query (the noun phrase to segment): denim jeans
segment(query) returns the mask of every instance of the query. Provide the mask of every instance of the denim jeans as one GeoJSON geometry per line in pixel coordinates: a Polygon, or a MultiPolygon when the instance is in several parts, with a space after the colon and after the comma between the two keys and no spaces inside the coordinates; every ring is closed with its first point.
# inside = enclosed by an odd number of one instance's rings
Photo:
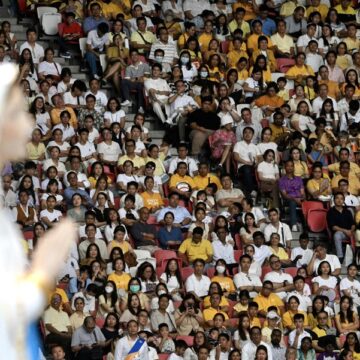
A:
{"type": "Polygon", "coordinates": [[[86,52],[85,57],[86,60],[89,66],[91,75],[92,76],[96,75],[98,72],[98,68],[97,63],[98,59],[96,55],[91,52],[86,52]]]}

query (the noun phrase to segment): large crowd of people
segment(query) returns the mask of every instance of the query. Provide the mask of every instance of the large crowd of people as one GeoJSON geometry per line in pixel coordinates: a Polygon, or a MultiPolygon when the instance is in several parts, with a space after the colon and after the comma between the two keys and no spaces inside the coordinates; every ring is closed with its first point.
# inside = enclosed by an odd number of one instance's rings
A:
{"type": "MultiPolygon", "coordinates": [[[[27,146],[27,156],[22,163],[8,164],[2,171],[2,201],[24,236],[24,250],[30,255],[47,231],[66,216],[78,224],[78,243],[74,245],[58,277],[39,324],[44,344],[43,352],[55,360],[131,360],[276,360],[360,360],[360,283],[357,278],[360,261],[360,167],[360,20],[357,1],[346,0],[236,0],[169,0],[55,1],[45,1],[62,15],[55,48],[40,45],[36,28],[28,27],[25,42],[18,41],[7,20],[0,25],[0,63],[11,62],[19,64],[19,83],[34,127],[27,146]],[[80,70],[89,74],[88,80],[77,79],[68,64],[77,59],[81,51],[80,70]],[[154,123],[166,133],[160,144],[154,135],[154,123]],[[66,60],[56,61],[57,54],[66,60]]],[[[27,12],[35,12],[38,3],[29,2],[27,12]]]]}

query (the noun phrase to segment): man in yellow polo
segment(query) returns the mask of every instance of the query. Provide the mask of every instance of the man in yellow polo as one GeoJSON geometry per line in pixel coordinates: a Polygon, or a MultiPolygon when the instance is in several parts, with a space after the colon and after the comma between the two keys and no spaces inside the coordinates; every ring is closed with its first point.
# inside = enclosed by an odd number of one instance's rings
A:
{"type": "Polygon", "coordinates": [[[191,264],[197,259],[201,259],[205,261],[205,263],[211,263],[213,258],[213,250],[210,241],[202,239],[203,233],[203,229],[200,227],[195,227],[192,234],[192,238],[189,238],[183,241],[178,251],[179,253],[179,257],[187,264],[191,264]]]}

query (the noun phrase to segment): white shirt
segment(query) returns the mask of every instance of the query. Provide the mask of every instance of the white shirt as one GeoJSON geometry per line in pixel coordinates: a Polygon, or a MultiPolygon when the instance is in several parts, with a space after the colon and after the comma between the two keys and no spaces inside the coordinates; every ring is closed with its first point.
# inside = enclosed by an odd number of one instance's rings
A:
{"type": "Polygon", "coordinates": [[[318,268],[321,262],[326,261],[330,264],[331,270],[331,272],[334,272],[336,268],[337,269],[341,268],[341,265],[339,260],[337,256],[335,255],[333,255],[327,254],[324,259],[321,260],[317,258],[314,262],[314,270],[317,275],[318,269],[318,268]]]}
{"type": "MultiPolygon", "coordinates": [[[[257,348],[257,347],[250,339],[244,346],[242,349],[241,354],[241,360],[254,360],[257,348]]],[[[268,355],[267,359],[269,360],[273,360],[272,355],[272,353],[269,345],[262,341],[261,340],[260,345],[264,345],[267,349],[267,353],[268,355]]]]}
{"type": "MultiPolygon", "coordinates": [[[[250,273],[246,273],[240,272],[236,274],[235,275],[233,279],[235,285],[238,290],[241,290],[241,287],[254,286],[258,287],[262,287],[262,283],[259,276],[250,273]]],[[[256,292],[250,292],[250,297],[253,298],[259,294],[256,292]]]]}
{"type": "Polygon", "coordinates": [[[99,91],[95,94],[90,91],[88,91],[85,95],[84,97],[86,100],[86,96],[90,94],[94,96],[95,96],[96,99],[95,110],[101,113],[103,113],[103,109],[107,106],[108,100],[108,99],[105,93],[101,91],[99,91]]]}
{"type": "MultiPolygon", "coordinates": [[[[79,238],[86,238],[87,236],[85,231],[86,225],[82,225],[80,226],[79,227],[79,238]]],[[[99,228],[96,228],[96,233],[95,238],[98,239],[103,239],[103,236],[99,228]]]]}
{"type": "Polygon", "coordinates": [[[39,64],[40,60],[40,58],[43,58],[44,56],[44,48],[40,45],[37,43],[36,42],[33,48],[27,41],[21,45],[19,53],[21,54],[22,53],[24,49],[29,49],[32,55],[32,57],[34,64],[39,64]]]}
{"type": "Polygon", "coordinates": [[[287,224],[280,222],[279,223],[279,227],[277,228],[272,224],[270,223],[265,226],[264,230],[264,234],[266,242],[270,242],[270,237],[272,233],[277,233],[280,237],[280,243],[285,246],[286,246],[286,241],[290,241],[293,239],[292,234],[290,228],[287,224]]]}
{"type": "MultiPolygon", "coordinates": [[[[84,173],[78,172],[77,173],[77,180],[78,182],[82,182],[84,185],[83,187],[79,187],[79,189],[86,190],[84,189],[90,188],[90,183],[87,177],[84,173]]],[[[69,187],[70,185],[68,181],[67,176],[69,172],[73,172],[76,170],[69,170],[64,176],[64,177],[63,181],[66,187],[69,187]]]]}
{"type": "MultiPolygon", "coordinates": [[[[60,123],[53,127],[52,131],[54,131],[56,129],[61,129],[63,133],[62,138],[62,140],[64,140],[72,138],[74,135],[75,137],[75,132],[74,128],[70,125],[66,126],[66,127],[61,123],[60,123]]],[[[56,145],[57,146],[59,145],[55,144],[52,146],[56,145]]],[[[64,162],[66,159],[65,157],[65,159],[64,162]]],[[[64,159],[63,157],[62,159],[64,159]]],[[[48,146],[49,148],[49,145],[48,146]]]]}
{"type": "Polygon", "coordinates": [[[230,351],[223,352],[223,351],[220,352],[220,356],[218,357],[216,356],[217,350],[216,348],[215,348],[211,350],[209,355],[210,359],[211,360],[228,360],[230,352],[230,351]]]}
{"type": "Polygon", "coordinates": [[[265,162],[267,161],[263,161],[261,162],[260,162],[257,168],[257,171],[262,173],[262,175],[265,179],[274,180],[276,179],[276,175],[279,175],[279,169],[277,165],[278,164],[273,163],[265,162]]]}
{"type": "Polygon", "coordinates": [[[117,161],[121,153],[121,151],[120,147],[118,143],[112,141],[111,144],[108,144],[103,141],[104,142],[99,143],[97,147],[97,150],[98,154],[102,154],[103,155],[103,159],[107,161],[117,161]]]}
{"type": "Polygon", "coordinates": [[[103,52],[105,45],[109,45],[110,42],[109,37],[109,33],[107,33],[101,37],[99,37],[96,29],[92,30],[88,33],[87,38],[86,44],[91,46],[92,49],[96,49],[103,52]]]}
{"type": "MultiPolygon", "coordinates": [[[[274,271],[270,271],[272,272],[267,273],[264,278],[264,281],[270,281],[273,283],[284,283],[284,281],[286,281],[290,284],[293,284],[293,277],[289,274],[285,273],[281,271],[280,272],[274,271]]],[[[276,295],[278,295],[281,299],[285,299],[287,295],[287,292],[283,291],[284,292],[277,292],[276,295]]]]}
{"type": "Polygon", "coordinates": [[[185,285],[186,291],[186,292],[190,292],[192,291],[199,297],[203,297],[208,295],[209,287],[211,283],[211,282],[210,278],[204,275],[202,275],[200,280],[198,280],[194,273],[187,278],[185,285]]]}
{"type": "Polygon", "coordinates": [[[272,253],[269,249],[269,247],[265,245],[261,245],[260,247],[254,246],[255,250],[255,253],[253,257],[255,261],[262,265],[266,258],[267,258],[272,255],[272,253]]]}
{"type": "MultiPolygon", "coordinates": [[[[67,92],[68,88],[68,85],[63,82],[65,81],[60,81],[57,86],[57,89],[58,93],[63,93],[67,92]]],[[[69,84],[72,85],[74,84],[72,83],[74,83],[76,79],[75,78],[71,78],[69,84]]]]}
{"type": "MultiPolygon", "coordinates": [[[[320,97],[318,95],[313,101],[312,108],[313,106],[313,112],[317,114],[318,113],[320,112],[324,101],[325,101],[325,98],[324,100],[320,97]]],[[[338,111],[337,103],[336,100],[331,97],[328,96],[327,99],[331,99],[333,103],[334,111],[338,111]]]]}
{"type": "Polygon", "coordinates": [[[236,262],[234,258],[234,252],[233,247],[229,243],[225,243],[225,246],[221,241],[217,240],[213,242],[212,243],[213,250],[214,254],[213,256],[214,264],[218,259],[222,259],[228,264],[232,264],[236,263],[236,262]]]}
{"type": "Polygon", "coordinates": [[[297,256],[300,255],[303,257],[296,261],[297,262],[296,267],[300,268],[303,265],[308,265],[313,255],[313,250],[311,249],[303,249],[299,246],[292,249],[291,254],[291,260],[294,261],[297,256]]]}
{"type": "MultiPolygon", "coordinates": [[[[290,298],[290,297],[295,296],[297,297],[300,303],[298,307],[298,310],[303,311],[307,313],[308,312],[308,308],[312,306],[311,294],[309,295],[301,294],[296,291],[292,291],[294,292],[289,292],[287,298],[287,303],[290,298]]],[[[304,289],[305,291],[305,288],[304,289]]]]}
{"type": "MultiPolygon", "coordinates": [[[[297,345],[297,349],[300,349],[302,339],[306,337],[311,337],[310,333],[304,330],[299,336],[298,339],[297,345]]],[[[292,330],[289,335],[289,337],[288,342],[290,346],[294,346],[294,342],[296,334],[296,330],[292,330]]]]}
{"type": "MultiPolygon", "coordinates": [[[[257,156],[260,155],[259,150],[256,145],[252,143],[248,143],[244,141],[240,141],[235,144],[233,152],[237,153],[241,159],[245,161],[254,162],[257,156]]],[[[239,163],[238,164],[238,168],[239,168],[245,164],[239,163]]]]}
{"type": "MultiPolygon", "coordinates": [[[[150,78],[145,80],[144,85],[146,94],[148,95],[148,91],[151,89],[155,89],[155,90],[171,92],[171,90],[166,80],[160,78],[156,79],[150,78]]],[[[166,95],[162,95],[156,94],[156,99],[160,101],[161,102],[167,102],[168,96],[166,95]]]]}
{"type": "MultiPolygon", "coordinates": [[[[125,360],[125,359],[137,340],[132,340],[127,336],[125,336],[119,340],[116,345],[115,352],[115,360],[125,360]]],[[[138,353],[139,357],[135,357],[142,360],[149,360],[149,353],[148,346],[146,342],[144,342],[138,353]]]]}
{"type": "Polygon", "coordinates": [[[175,158],[171,160],[168,171],[169,174],[174,174],[177,168],[177,164],[180,162],[184,162],[187,164],[188,168],[189,175],[192,177],[194,176],[194,172],[196,172],[198,171],[198,167],[196,162],[193,158],[189,157],[187,157],[184,159],[180,159],[179,157],[175,157],[175,158]]]}
{"type": "Polygon", "coordinates": [[[359,298],[360,290],[360,282],[356,279],[352,281],[347,278],[349,277],[344,277],[340,282],[340,289],[341,295],[344,295],[344,290],[349,290],[352,298],[355,304],[358,306],[360,305],[360,296],[359,298]]]}
{"type": "Polygon", "coordinates": [[[313,284],[314,283],[316,283],[320,286],[318,287],[326,286],[334,290],[337,284],[337,278],[333,276],[331,276],[327,279],[323,279],[321,276],[317,276],[311,280],[313,284]]]}
{"type": "Polygon", "coordinates": [[[42,61],[39,65],[38,70],[39,74],[44,73],[45,76],[48,75],[60,76],[61,72],[62,69],[60,64],[56,63],[57,62],[50,63],[46,61],[42,61]]]}
{"type": "Polygon", "coordinates": [[[355,115],[350,114],[349,110],[342,115],[341,114],[340,123],[340,131],[348,131],[349,124],[355,123],[359,123],[360,121],[360,110],[358,110],[355,115]]]}
{"type": "Polygon", "coordinates": [[[58,222],[62,216],[62,213],[58,210],[55,209],[51,212],[50,212],[46,209],[45,209],[40,212],[40,220],[45,217],[51,222],[55,222],[54,221],[58,222]]]}
{"type": "Polygon", "coordinates": [[[46,173],[46,170],[51,166],[52,166],[56,167],[57,171],[61,173],[65,173],[66,171],[66,169],[64,163],[60,161],[59,160],[57,166],[53,161],[52,159],[48,159],[43,162],[43,169],[46,173]]]}
{"type": "Polygon", "coordinates": [[[64,93],[63,97],[65,105],[84,105],[86,104],[85,100],[83,96],[75,97],[71,94],[71,91],[69,91],[64,93]]]}
{"type": "Polygon", "coordinates": [[[104,119],[110,121],[110,124],[115,123],[113,122],[121,123],[121,119],[125,117],[125,112],[122,110],[120,110],[113,113],[109,111],[106,111],[104,114],[104,119]]]}
{"type": "Polygon", "coordinates": [[[318,43],[318,47],[319,49],[323,49],[324,46],[323,41],[322,39],[318,39],[315,37],[309,37],[306,33],[298,38],[297,43],[296,42],[297,47],[302,47],[306,48],[311,40],[313,40],[317,42],[318,43]]]}
{"type": "Polygon", "coordinates": [[[308,53],[306,56],[305,64],[310,66],[313,70],[316,74],[317,73],[319,69],[324,63],[322,56],[316,53],[308,53]]]}
{"type": "Polygon", "coordinates": [[[76,143],[75,146],[78,146],[80,150],[81,156],[82,157],[86,157],[90,155],[91,155],[96,152],[96,150],[94,144],[93,144],[88,141],[84,144],[79,143],[81,142],[76,143]]]}
{"type": "MultiPolygon", "coordinates": [[[[127,211],[123,208],[119,209],[118,211],[120,219],[122,219],[126,218],[127,211]]],[[[135,210],[131,209],[130,211],[132,215],[133,214],[136,220],[140,219],[138,214],[135,210]]]]}
{"type": "Polygon", "coordinates": [[[186,11],[190,11],[193,17],[194,16],[195,17],[201,15],[202,12],[207,9],[210,9],[210,5],[207,1],[201,0],[185,0],[184,4],[183,5],[184,13],[186,13],[186,11]]]}

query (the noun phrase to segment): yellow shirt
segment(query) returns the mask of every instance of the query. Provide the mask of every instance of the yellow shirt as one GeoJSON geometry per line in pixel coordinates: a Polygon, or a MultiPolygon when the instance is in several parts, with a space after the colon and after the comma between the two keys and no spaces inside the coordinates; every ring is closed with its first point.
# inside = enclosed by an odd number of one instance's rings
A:
{"type": "Polygon", "coordinates": [[[155,166],[154,175],[156,176],[160,176],[164,174],[166,171],[163,162],[165,158],[165,154],[163,152],[159,152],[159,155],[157,159],[152,158],[150,157],[146,157],[144,161],[145,161],[145,164],[151,161],[152,162],[154,162],[156,167],[155,166]]]}
{"type": "Polygon", "coordinates": [[[255,318],[250,319],[250,328],[255,327],[253,326],[261,327],[259,328],[263,327],[261,325],[260,319],[257,317],[253,317],[255,318]]]}
{"type": "Polygon", "coordinates": [[[39,143],[36,147],[32,142],[29,142],[26,146],[27,155],[27,159],[32,160],[38,160],[40,156],[42,156],[46,151],[45,145],[43,143],[39,143]]]}
{"type": "Polygon", "coordinates": [[[288,254],[284,248],[280,247],[279,248],[277,252],[270,246],[269,245],[269,250],[275,255],[279,257],[280,260],[288,260],[289,258],[288,254]]]}
{"type": "Polygon", "coordinates": [[[306,17],[310,17],[309,16],[311,13],[316,11],[320,13],[321,15],[322,21],[326,21],[325,20],[327,16],[328,12],[329,9],[327,5],[323,4],[319,4],[319,6],[309,6],[306,11],[306,17]]]}
{"type": "Polygon", "coordinates": [[[152,194],[147,193],[149,192],[144,192],[140,194],[144,201],[144,206],[149,209],[163,206],[164,205],[163,200],[160,194],[155,192],[152,194]]]}
{"type": "Polygon", "coordinates": [[[74,111],[71,107],[66,106],[62,109],[53,108],[50,113],[51,123],[53,127],[61,122],[60,118],[60,114],[64,111],[66,110],[67,111],[70,113],[70,117],[69,124],[75,128],[76,130],[78,123],[78,121],[76,115],[74,111]]]}
{"type": "MultiPolygon", "coordinates": [[[[264,70],[262,71],[263,81],[266,82],[270,82],[271,80],[272,74],[271,76],[271,71],[269,66],[266,67],[267,70],[265,72],[264,70]]],[[[249,71],[249,74],[251,74],[253,69],[253,67],[251,67],[249,71]]]]}
{"type": "Polygon", "coordinates": [[[305,76],[315,76],[313,69],[308,65],[304,65],[301,67],[295,65],[289,69],[286,73],[287,76],[296,76],[300,75],[305,76]]]}
{"type": "Polygon", "coordinates": [[[56,294],[60,295],[61,299],[61,303],[64,304],[69,303],[69,301],[68,297],[66,293],[63,289],[56,287],[56,289],[48,294],[48,304],[50,304],[51,298],[54,294],[56,294]]]}
{"type": "Polygon", "coordinates": [[[211,278],[212,283],[213,282],[218,282],[220,285],[223,291],[227,292],[232,293],[236,291],[233,281],[230,277],[225,277],[215,276],[211,278]]]}
{"type": "Polygon", "coordinates": [[[202,33],[198,38],[198,39],[200,46],[201,51],[204,52],[207,50],[210,42],[213,38],[213,36],[212,34],[202,33]]]}
{"type": "Polygon", "coordinates": [[[242,21],[240,27],[236,20],[234,19],[229,23],[228,27],[231,33],[232,33],[237,29],[241,29],[243,33],[243,38],[246,38],[247,34],[251,33],[250,32],[250,26],[248,22],[244,21],[242,21]]]}
{"type": "MultiPolygon", "coordinates": [[[[253,34],[251,35],[250,35],[247,41],[247,47],[248,49],[252,49],[253,51],[258,50],[258,38],[261,36],[257,34],[253,34]]],[[[264,36],[267,38],[268,42],[268,48],[272,48],[273,46],[273,44],[270,38],[264,34],[261,35],[264,36]]]]}
{"type": "Polygon", "coordinates": [[[328,88],[328,96],[333,98],[336,99],[340,96],[339,84],[337,82],[329,80],[319,80],[318,83],[320,85],[324,83],[327,84],[328,88]]]}
{"type": "Polygon", "coordinates": [[[179,36],[179,38],[177,42],[179,48],[182,49],[185,45],[185,44],[187,41],[189,37],[190,36],[186,33],[183,33],[183,34],[179,36]]]}
{"type": "Polygon", "coordinates": [[[306,162],[302,161],[296,161],[298,162],[294,162],[295,177],[296,176],[304,177],[305,175],[309,175],[309,171],[306,162]]]}
{"type": "Polygon", "coordinates": [[[237,63],[241,57],[244,57],[248,59],[248,57],[247,53],[241,50],[231,50],[227,55],[228,68],[229,67],[236,67],[237,63]]]}
{"type": "Polygon", "coordinates": [[[222,189],[222,186],[218,177],[215,175],[209,173],[207,176],[203,177],[200,175],[195,176],[193,179],[194,182],[196,187],[200,190],[204,190],[210,183],[215,183],[219,189],[217,190],[222,189]]]}
{"type": "Polygon", "coordinates": [[[129,56],[129,49],[123,48],[121,52],[117,46],[110,46],[107,50],[106,55],[108,59],[121,57],[119,58],[123,59],[127,59],[129,56]]]}
{"type": "Polygon", "coordinates": [[[250,3],[246,1],[240,1],[233,4],[232,5],[232,9],[235,14],[236,9],[240,7],[244,8],[245,10],[245,15],[243,20],[246,21],[248,21],[254,19],[256,16],[252,3],[250,3]]]}
{"type": "Polygon", "coordinates": [[[120,157],[118,161],[118,165],[123,165],[126,160],[131,160],[135,168],[139,168],[146,165],[145,164],[144,158],[141,157],[137,155],[136,154],[134,158],[130,158],[126,155],[124,155],[120,157]]]}
{"type": "MultiPolygon", "coordinates": [[[[222,308],[230,305],[229,304],[229,303],[225,296],[222,296],[221,299],[219,306],[222,308]]],[[[203,301],[203,305],[204,309],[209,308],[210,306],[210,296],[206,296],[203,301]]]]}
{"type": "MultiPolygon", "coordinates": [[[[277,63],[274,54],[272,50],[268,49],[267,51],[266,49],[267,66],[271,68],[269,69],[272,71],[276,71],[277,65],[277,63]]],[[[257,56],[262,55],[262,51],[258,49],[259,50],[254,50],[253,54],[252,55],[253,62],[255,63],[257,56]]]]}
{"type": "MultiPolygon", "coordinates": [[[[57,331],[62,332],[66,332],[68,331],[68,327],[71,327],[71,325],[68,314],[61,310],[57,310],[50,306],[44,313],[44,321],[45,325],[48,324],[53,326],[57,331]]],[[[50,333],[47,329],[46,332],[47,336],[50,333]]]]}
{"type": "Polygon", "coordinates": [[[356,15],[356,11],[350,6],[348,6],[348,8],[346,10],[342,8],[341,4],[340,4],[336,6],[335,7],[336,11],[337,9],[338,14],[352,15],[356,15]]]}
{"type": "MultiPolygon", "coordinates": [[[[145,44],[143,38],[149,43],[154,43],[156,39],[155,35],[152,32],[148,31],[141,33],[142,37],[140,35],[138,32],[139,31],[135,31],[133,32],[132,32],[130,41],[139,44],[145,44]]],[[[140,49],[137,51],[141,54],[143,54],[145,50],[144,49],[140,49]]]]}
{"type": "Polygon", "coordinates": [[[290,97],[289,95],[289,91],[288,89],[284,89],[282,90],[278,90],[280,91],[276,94],[280,97],[285,101],[289,101],[290,97]]]}
{"type": "Polygon", "coordinates": [[[114,281],[115,285],[116,285],[117,289],[121,289],[126,290],[128,289],[128,285],[131,278],[131,276],[127,273],[123,273],[120,275],[119,275],[114,272],[108,276],[108,280],[114,281]]]}
{"type": "Polygon", "coordinates": [[[267,312],[267,309],[271,306],[275,306],[277,307],[279,312],[280,312],[280,307],[284,307],[284,304],[280,297],[273,293],[271,293],[267,298],[260,294],[255,297],[254,300],[259,306],[259,311],[262,311],[267,312]]]}
{"type": "Polygon", "coordinates": [[[189,239],[184,240],[180,246],[178,251],[183,254],[187,254],[186,255],[188,259],[191,263],[198,258],[207,261],[209,257],[213,256],[213,249],[211,244],[210,241],[202,239],[199,243],[197,243],[193,242],[191,238],[187,238],[189,239]]]}
{"type": "Polygon", "coordinates": [[[337,65],[343,70],[344,70],[351,66],[352,64],[352,59],[350,55],[348,54],[344,54],[346,55],[337,55],[336,64],[337,65]]]}
{"type": "Polygon", "coordinates": [[[244,304],[243,306],[240,302],[238,303],[234,306],[234,310],[238,313],[243,312],[247,312],[248,310],[248,305],[244,306],[244,304]]]}
{"type": "Polygon", "coordinates": [[[360,47],[360,40],[356,38],[357,39],[353,39],[349,37],[346,37],[343,41],[346,43],[348,51],[349,52],[351,53],[353,49],[354,50],[357,49],[357,51],[360,47]]]}
{"type": "MultiPolygon", "coordinates": [[[[337,163],[329,164],[328,166],[328,170],[335,173],[335,175],[339,175],[340,173],[340,162],[335,162],[337,163]]],[[[349,173],[353,175],[358,175],[360,174],[360,170],[359,166],[355,163],[354,162],[350,162],[350,171],[349,173]]]]}
{"type": "Polygon", "coordinates": [[[111,251],[114,247],[120,247],[124,254],[128,252],[131,248],[132,249],[131,245],[125,240],[121,242],[114,240],[110,241],[107,248],[108,250],[109,255],[111,251]]]}
{"type": "Polygon", "coordinates": [[[281,126],[280,127],[273,124],[270,124],[270,128],[272,131],[271,141],[272,141],[276,142],[280,136],[282,136],[285,132],[284,128],[285,127],[281,126]]]}
{"type": "MultiPolygon", "coordinates": [[[[350,174],[349,173],[349,178],[347,179],[349,182],[349,187],[348,189],[350,193],[356,196],[360,195],[359,194],[360,187],[360,183],[358,178],[356,175],[350,174]]],[[[343,179],[344,177],[340,176],[342,175],[340,174],[332,178],[331,185],[331,186],[333,189],[338,187],[338,184],[339,180],[343,179]]]]}
{"type": "MultiPolygon", "coordinates": [[[[311,179],[307,182],[306,187],[308,191],[308,192],[312,193],[316,191],[319,191],[320,189],[321,184],[325,181],[325,179],[329,181],[329,185],[330,184],[330,180],[328,176],[325,174],[323,174],[323,177],[318,180],[313,178],[314,179],[311,179]]],[[[328,195],[332,192],[327,189],[320,194],[321,195],[328,195]]]]}
{"type": "Polygon", "coordinates": [[[294,12],[296,7],[298,6],[297,3],[297,1],[286,1],[281,5],[280,12],[280,16],[282,17],[286,17],[292,15],[293,15],[294,12]]]}
{"type": "MultiPolygon", "coordinates": [[[[292,330],[295,329],[294,318],[295,313],[291,312],[292,311],[288,311],[283,314],[282,319],[284,328],[287,328],[292,330]]],[[[300,310],[296,312],[304,315],[304,326],[308,326],[308,319],[307,315],[304,311],[300,311],[300,310]]]]}
{"type": "Polygon", "coordinates": [[[229,319],[228,315],[224,312],[220,310],[220,311],[217,310],[211,307],[209,308],[208,308],[203,311],[203,315],[204,321],[214,320],[215,315],[219,313],[224,315],[226,321],[227,320],[229,319]]]}
{"type": "Polygon", "coordinates": [[[173,174],[170,179],[169,185],[169,189],[170,188],[174,187],[177,188],[177,185],[181,183],[187,183],[191,188],[193,191],[196,186],[193,180],[190,176],[187,175],[183,176],[183,177],[177,174],[173,174]]]}
{"type": "Polygon", "coordinates": [[[240,71],[238,69],[238,80],[242,80],[245,81],[249,76],[249,72],[246,70],[248,69],[244,69],[240,71]]]}
{"type": "Polygon", "coordinates": [[[307,98],[311,101],[318,95],[315,92],[314,88],[311,88],[307,86],[305,86],[304,89],[305,94],[306,98],[307,98]]]}

